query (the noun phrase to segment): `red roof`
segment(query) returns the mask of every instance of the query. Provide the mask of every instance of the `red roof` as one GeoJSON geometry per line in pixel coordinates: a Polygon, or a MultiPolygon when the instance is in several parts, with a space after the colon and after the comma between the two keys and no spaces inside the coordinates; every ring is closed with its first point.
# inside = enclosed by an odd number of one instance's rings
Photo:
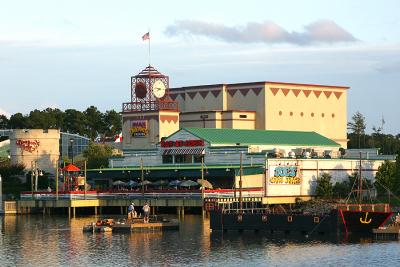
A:
{"type": "Polygon", "coordinates": [[[70,164],[66,166],[61,170],[65,171],[70,172],[76,172],[80,171],[80,168],[79,168],[72,164],[70,164]]]}

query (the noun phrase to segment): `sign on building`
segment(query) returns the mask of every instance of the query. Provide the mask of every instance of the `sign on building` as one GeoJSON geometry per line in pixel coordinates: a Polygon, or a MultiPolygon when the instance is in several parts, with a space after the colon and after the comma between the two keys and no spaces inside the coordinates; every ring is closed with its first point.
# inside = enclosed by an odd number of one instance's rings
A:
{"type": "Polygon", "coordinates": [[[135,120],[133,121],[132,122],[132,126],[130,131],[132,136],[135,137],[143,137],[147,136],[148,132],[148,129],[147,120],[135,120]]]}

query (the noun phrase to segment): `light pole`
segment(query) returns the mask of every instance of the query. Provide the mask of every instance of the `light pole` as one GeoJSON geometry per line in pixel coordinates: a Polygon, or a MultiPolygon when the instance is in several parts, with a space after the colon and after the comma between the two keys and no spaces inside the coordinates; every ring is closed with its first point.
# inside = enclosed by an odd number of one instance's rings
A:
{"type": "Polygon", "coordinates": [[[70,142],[71,150],[72,164],[74,164],[74,152],[73,147],[74,139],[72,138],[68,141],[70,142]]]}
{"type": "Polygon", "coordinates": [[[2,177],[0,173],[0,214],[3,214],[4,212],[3,208],[3,204],[2,189],[2,177]]]}
{"type": "Polygon", "coordinates": [[[143,162],[143,158],[140,159],[141,175],[142,191],[142,197],[144,197],[144,175],[143,162]]]}

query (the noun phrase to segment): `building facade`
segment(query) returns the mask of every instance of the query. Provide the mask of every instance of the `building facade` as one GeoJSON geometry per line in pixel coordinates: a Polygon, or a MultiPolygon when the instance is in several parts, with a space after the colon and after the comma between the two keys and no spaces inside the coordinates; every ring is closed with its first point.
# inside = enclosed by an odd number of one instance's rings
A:
{"type": "Polygon", "coordinates": [[[228,84],[220,84],[171,88],[171,98],[178,101],[180,110],[180,127],[189,127],[226,128],[243,129],[276,130],[301,131],[314,131],[340,144],[342,148],[347,148],[347,91],[350,87],[271,82],[263,82],[228,84]]]}

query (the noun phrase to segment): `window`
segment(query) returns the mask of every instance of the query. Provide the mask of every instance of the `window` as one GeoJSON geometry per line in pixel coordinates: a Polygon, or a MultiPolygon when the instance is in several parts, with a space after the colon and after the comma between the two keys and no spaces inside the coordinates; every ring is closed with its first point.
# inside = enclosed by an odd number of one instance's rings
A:
{"type": "Polygon", "coordinates": [[[162,163],[164,164],[173,163],[173,156],[171,155],[163,155],[162,158],[162,163]]]}
{"type": "Polygon", "coordinates": [[[312,117],[314,117],[314,113],[312,111],[311,116],[312,117]]]}
{"type": "Polygon", "coordinates": [[[203,155],[199,154],[198,155],[194,155],[194,163],[201,163],[201,159],[203,158],[203,155]]]}
{"type": "Polygon", "coordinates": [[[290,112],[290,116],[293,116],[293,112],[290,112]]]}
{"type": "Polygon", "coordinates": [[[320,115],[323,117],[325,117],[325,114],[323,113],[320,115]]]}
{"type": "Polygon", "coordinates": [[[301,111],[300,116],[303,117],[304,115],[303,111],[302,113],[301,111]]]}
{"type": "Polygon", "coordinates": [[[282,115],[282,111],[279,111],[279,115],[281,116],[282,115]]]}
{"type": "Polygon", "coordinates": [[[175,155],[175,163],[193,163],[192,160],[192,155],[175,155]]]}
{"type": "Polygon", "coordinates": [[[333,114],[332,112],[332,118],[336,117],[335,116],[334,112],[333,114]]]}
{"type": "Polygon", "coordinates": [[[239,118],[247,118],[247,115],[239,115],[239,118]]]}

